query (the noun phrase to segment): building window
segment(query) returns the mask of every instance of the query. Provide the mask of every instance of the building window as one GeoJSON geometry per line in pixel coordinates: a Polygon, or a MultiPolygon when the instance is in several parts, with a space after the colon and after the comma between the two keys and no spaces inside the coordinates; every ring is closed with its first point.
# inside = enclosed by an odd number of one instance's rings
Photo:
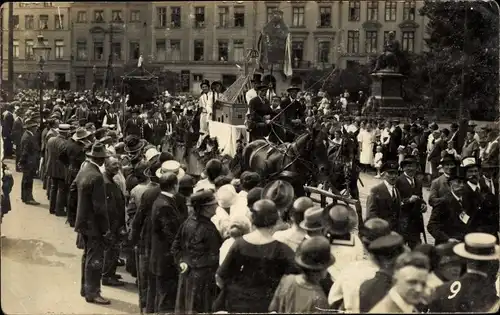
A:
{"type": "Polygon", "coordinates": [[[140,22],[140,10],[132,10],[130,14],[130,21],[133,22],[140,22]]]}
{"type": "Polygon", "coordinates": [[[292,57],[292,63],[295,68],[298,68],[300,64],[300,63],[303,59],[304,47],[304,42],[302,41],[292,41],[291,46],[292,44],[292,54],[291,59],[292,57]]]}
{"type": "Polygon", "coordinates": [[[140,43],[135,41],[130,41],[129,44],[129,58],[135,60],[139,59],[140,55],[140,43]]]}
{"type": "Polygon", "coordinates": [[[19,29],[19,17],[18,15],[14,15],[12,16],[13,22],[12,21],[13,27],[14,31],[15,30],[19,29]]]}
{"type": "Polygon", "coordinates": [[[349,1],[349,15],[348,17],[349,21],[359,21],[360,19],[360,1],[349,1]]]}
{"type": "Polygon", "coordinates": [[[87,21],[87,12],[85,11],[78,11],[77,14],[77,21],[75,22],[80,23],[86,23],[87,21]]]}
{"type": "Polygon", "coordinates": [[[163,38],[162,40],[156,40],[156,60],[159,61],[166,61],[167,56],[166,47],[166,42],[163,38]]]}
{"type": "Polygon", "coordinates": [[[377,31],[366,31],[365,46],[365,52],[368,53],[376,53],[377,51],[377,31]]]}
{"type": "Polygon", "coordinates": [[[378,1],[368,1],[367,6],[367,20],[372,21],[377,21],[378,19],[378,1]]]}
{"type": "Polygon", "coordinates": [[[94,60],[103,60],[104,58],[104,46],[103,42],[94,42],[94,60]]]}
{"type": "Polygon", "coordinates": [[[55,15],[55,28],[56,30],[60,30],[64,29],[64,15],[60,15],[59,14],[55,15]]]}
{"type": "Polygon", "coordinates": [[[102,10],[94,10],[94,22],[99,23],[103,23],[104,21],[104,11],[102,10]]]}
{"type": "Polygon", "coordinates": [[[194,40],[194,61],[203,61],[204,59],[204,41],[202,40],[194,40]]]}
{"type": "MultiPolygon", "coordinates": [[[[46,47],[50,46],[49,45],[49,42],[46,38],[43,42],[46,47]]],[[[50,60],[50,52],[49,50],[47,54],[47,59],[45,60],[50,60]]]]}
{"type": "Polygon", "coordinates": [[[171,27],[174,28],[180,28],[181,26],[181,7],[171,7],[171,27]]]}
{"type": "Polygon", "coordinates": [[[34,16],[32,15],[25,15],[25,29],[27,30],[34,29],[34,16]]]}
{"type": "Polygon", "coordinates": [[[414,31],[404,31],[406,32],[402,32],[402,48],[404,51],[413,52],[414,52],[414,31]]]}
{"type": "Polygon", "coordinates": [[[304,25],[304,19],[305,11],[305,7],[301,6],[302,7],[293,7],[292,12],[292,26],[295,27],[303,27],[304,25]]]}
{"type": "Polygon", "coordinates": [[[111,47],[113,60],[122,60],[122,47],[121,42],[113,42],[111,47]]]}
{"type": "Polygon", "coordinates": [[[181,41],[179,40],[170,40],[170,59],[173,61],[180,61],[181,59],[181,41]]]}
{"type": "Polygon", "coordinates": [[[324,63],[329,63],[330,47],[330,42],[328,41],[322,41],[318,42],[318,62],[321,63],[326,64],[324,63]]]}
{"type": "Polygon", "coordinates": [[[39,29],[46,30],[48,29],[48,15],[40,15],[39,18],[39,29]]]}
{"type": "Polygon", "coordinates": [[[195,7],[195,27],[199,28],[203,28],[205,25],[205,7],[195,7]]]}
{"type": "Polygon", "coordinates": [[[397,3],[396,1],[385,1],[385,21],[396,21],[396,17],[397,3]]]}
{"type": "Polygon", "coordinates": [[[239,62],[241,62],[245,60],[244,40],[234,40],[233,43],[233,53],[234,61],[239,62]]]}
{"type": "Polygon", "coordinates": [[[218,43],[218,61],[228,61],[229,57],[229,45],[227,40],[219,40],[218,43]]]}
{"type": "Polygon", "coordinates": [[[415,20],[415,18],[416,4],[414,0],[407,0],[404,2],[403,15],[403,20],[415,20]]]}
{"type": "Polygon", "coordinates": [[[120,10],[113,10],[112,13],[112,22],[123,22],[122,15],[122,11],[120,10]]]}
{"type": "Polygon", "coordinates": [[[84,75],[77,75],[76,78],[76,88],[78,91],[85,90],[86,86],[85,87],[86,82],[85,77],[84,75]]]}
{"type": "Polygon", "coordinates": [[[237,27],[244,27],[245,25],[245,10],[244,6],[235,6],[234,9],[234,26],[237,27]]]}
{"type": "Polygon", "coordinates": [[[320,7],[320,27],[331,27],[331,7],[320,7]]]}
{"type": "Polygon", "coordinates": [[[19,40],[13,40],[12,44],[13,46],[13,57],[14,59],[18,59],[19,57],[20,51],[19,44],[19,40]]]}
{"type": "Polygon", "coordinates": [[[84,41],[81,41],[77,42],[77,60],[87,60],[87,43],[84,41]]]}
{"type": "Polygon", "coordinates": [[[225,7],[220,6],[222,7],[218,7],[218,16],[219,20],[218,22],[218,26],[223,28],[229,26],[228,20],[229,14],[229,8],[224,6],[225,7]]]}
{"type": "Polygon", "coordinates": [[[347,52],[350,53],[359,53],[359,31],[348,31],[348,43],[347,52]]]}
{"type": "Polygon", "coordinates": [[[266,9],[266,14],[267,22],[270,22],[273,16],[274,16],[274,12],[277,11],[277,7],[273,6],[268,6],[266,9]]]}
{"type": "Polygon", "coordinates": [[[34,60],[34,50],[33,52],[34,41],[32,40],[25,40],[25,59],[28,60],[34,60]]]}
{"type": "Polygon", "coordinates": [[[55,59],[59,60],[64,59],[64,41],[62,40],[55,40],[55,59]]]}
{"type": "Polygon", "coordinates": [[[157,14],[158,26],[161,27],[166,27],[167,23],[167,8],[163,7],[158,7],[157,10],[157,14]]]}

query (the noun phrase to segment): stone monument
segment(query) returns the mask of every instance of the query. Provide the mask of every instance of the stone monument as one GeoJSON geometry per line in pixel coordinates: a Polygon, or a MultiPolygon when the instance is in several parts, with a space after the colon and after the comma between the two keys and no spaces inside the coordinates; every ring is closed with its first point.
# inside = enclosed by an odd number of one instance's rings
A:
{"type": "Polygon", "coordinates": [[[384,44],[384,52],[377,58],[376,65],[371,74],[372,78],[371,92],[372,102],[370,110],[375,110],[379,115],[387,117],[404,116],[407,109],[404,103],[403,97],[403,81],[404,75],[400,73],[400,65],[403,57],[401,52],[399,43],[395,38],[395,32],[390,32],[387,40],[384,44]]]}

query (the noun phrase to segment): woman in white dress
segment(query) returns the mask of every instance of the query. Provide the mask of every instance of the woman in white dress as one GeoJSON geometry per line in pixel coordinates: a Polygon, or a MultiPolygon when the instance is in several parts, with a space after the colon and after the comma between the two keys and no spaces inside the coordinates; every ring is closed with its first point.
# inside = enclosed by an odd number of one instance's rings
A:
{"type": "Polygon", "coordinates": [[[358,141],[360,144],[360,163],[364,166],[365,170],[373,163],[374,154],[373,156],[374,134],[371,124],[367,123],[364,129],[361,129],[358,137],[358,141]]]}

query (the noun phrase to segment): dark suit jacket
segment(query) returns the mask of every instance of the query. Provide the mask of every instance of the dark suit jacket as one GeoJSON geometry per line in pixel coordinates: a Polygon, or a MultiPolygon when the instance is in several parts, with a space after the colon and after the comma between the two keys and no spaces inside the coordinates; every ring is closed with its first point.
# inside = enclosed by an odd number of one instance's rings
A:
{"type": "Polygon", "coordinates": [[[428,232],[435,238],[435,245],[447,242],[449,238],[454,238],[460,241],[464,240],[465,235],[471,231],[470,225],[472,221],[470,218],[466,224],[460,220],[460,214],[464,211],[467,215],[472,216],[472,210],[464,207],[467,204],[462,197],[462,204],[459,203],[454,196],[450,194],[450,196],[444,198],[437,206],[433,207],[427,227],[428,232]]]}
{"type": "Polygon", "coordinates": [[[486,155],[486,151],[482,163],[485,164],[498,165],[499,163],[499,153],[500,155],[499,149],[499,145],[498,141],[494,141],[492,145],[489,152],[486,155]]]}
{"type": "Polygon", "coordinates": [[[430,192],[428,200],[429,204],[431,207],[435,207],[444,200],[447,196],[451,194],[450,186],[449,185],[448,181],[448,177],[443,174],[442,175],[432,181],[430,189],[430,192]]]}
{"type": "Polygon", "coordinates": [[[400,232],[401,203],[400,195],[398,196],[398,200],[394,201],[389,192],[384,182],[382,182],[372,188],[369,195],[367,199],[366,208],[367,216],[365,220],[376,217],[386,220],[390,224],[391,230],[396,232],[400,232]]]}
{"type": "Polygon", "coordinates": [[[359,302],[360,312],[363,313],[370,311],[378,302],[382,300],[392,287],[392,274],[385,270],[378,270],[373,278],[365,281],[362,283],[359,289],[359,302]]]}
{"type": "Polygon", "coordinates": [[[136,119],[131,118],[126,121],[124,131],[124,135],[134,135],[138,136],[142,138],[142,123],[141,119],[138,118],[136,119]]]}
{"type": "Polygon", "coordinates": [[[441,139],[437,140],[436,140],[434,148],[429,153],[427,159],[432,162],[435,163],[439,163],[439,162],[441,159],[441,152],[447,148],[447,142],[441,139]]]}
{"type": "Polygon", "coordinates": [[[270,129],[270,125],[267,125],[265,122],[264,116],[269,115],[274,115],[267,100],[263,100],[259,97],[255,97],[250,100],[249,106],[249,110],[250,116],[248,120],[249,124],[250,134],[253,139],[261,139],[269,135],[270,129]]]}
{"type": "Polygon", "coordinates": [[[24,128],[22,119],[20,117],[16,117],[16,118],[13,124],[12,133],[13,140],[17,147],[18,145],[19,147],[24,128]]]}
{"type": "Polygon", "coordinates": [[[110,225],[106,201],[106,193],[103,175],[97,166],[87,161],[82,167],[78,173],[70,188],[70,193],[77,203],[75,227],[75,231],[85,235],[98,236],[103,235],[110,230],[110,225]]]}
{"type": "Polygon", "coordinates": [[[10,137],[11,135],[14,123],[14,117],[12,113],[8,111],[2,115],[2,135],[5,137],[10,137]]]}
{"type": "Polygon", "coordinates": [[[400,127],[398,126],[397,125],[391,133],[389,143],[389,152],[395,153],[397,152],[397,148],[401,145],[402,141],[402,131],[400,127]]]}
{"type": "Polygon", "coordinates": [[[158,276],[164,276],[169,274],[176,270],[173,266],[175,265],[173,256],[170,250],[176,235],[179,229],[186,217],[182,215],[177,208],[175,199],[160,193],[160,194],[153,204],[151,218],[152,229],[151,248],[150,264],[149,268],[152,273],[158,276]]]}
{"type": "Polygon", "coordinates": [[[445,312],[446,313],[460,313],[487,312],[490,307],[498,301],[495,288],[494,279],[488,279],[481,275],[473,273],[466,273],[457,280],[447,282],[436,288],[432,300],[429,305],[430,312],[435,313],[445,312]]]}
{"type": "Polygon", "coordinates": [[[21,154],[20,158],[19,163],[24,173],[25,172],[35,172],[38,168],[38,163],[40,156],[40,146],[34,134],[27,130],[26,130],[23,135],[21,139],[21,149],[20,154],[21,154]]]}
{"type": "Polygon", "coordinates": [[[61,154],[66,151],[67,140],[61,136],[57,136],[50,139],[47,143],[47,159],[46,163],[47,167],[47,175],[53,178],[58,179],[66,179],[67,173],[67,168],[64,164],[60,159],[61,154]]]}
{"type": "Polygon", "coordinates": [[[300,125],[296,125],[292,123],[292,120],[300,119],[303,123],[305,120],[305,107],[299,100],[294,100],[293,103],[289,97],[287,97],[281,102],[280,106],[283,112],[281,115],[283,116],[283,123],[286,128],[285,133],[285,137],[284,142],[293,142],[295,137],[293,130],[296,130],[297,134],[300,131],[301,127],[300,125]]]}
{"type": "Polygon", "coordinates": [[[144,252],[149,251],[150,247],[151,239],[151,215],[153,204],[159,195],[161,191],[157,183],[150,183],[150,187],[143,193],[140,204],[133,219],[132,218],[130,233],[129,238],[134,244],[138,244],[139,248],[144,252]]]}
{"type": "Polygon", "coordinates": [[[119,233],[121,229],[125,229],[125,198],[122,191],[116,183],[106,174],[104,174],[103,177],[105,185],[106,198],[106,202],[108,213],[109,220],[110,224],[110,231],[113,233],[119,233]]]}
{"type": "Polygon", "coordinates": [[[422,193],[422,182],[416,178],[414,178],[414,187],[412,187],[404,174],[397,179],[395,186],[398,190],[402,201],[400,221],[401,227],[401,235],[407,239],[420,239],[420,233],[424,233],[424,224],[420,205],[425,204],[422,193]],[[415,202],[410,202],[409,199],[413,194],[421,198],[415,202]]]}

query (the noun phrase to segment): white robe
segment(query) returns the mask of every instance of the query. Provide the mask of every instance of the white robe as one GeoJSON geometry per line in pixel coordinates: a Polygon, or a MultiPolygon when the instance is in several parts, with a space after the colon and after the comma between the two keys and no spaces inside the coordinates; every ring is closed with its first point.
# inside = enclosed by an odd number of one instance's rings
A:
{"type": "Polygon", "coordinates": [[[361,148],[360,157],[360,162],[361,164],[370,165],[373,163],[373,159],[374,157],[373,152],[374,138],[374,134],[364,129],[362,129],[359,134],[358,137],[358,142],[360,142],[360,150],[361,148]]]}
{"type": "Polygon", "coordinates": [[[208,111],[207,109],[209,101],[209,95],[204,93],[200,96],[199,101],[199,107],[201,108],[200,121],[200,133],[208,134],[208,120],[210,116],[208,115],[208,111]]]}
{"type": "Polygon", "coordinates": [[[254,88],[250,89],[250,90],[246,92],[245,97],[247,104],[249,104],[250,100],[253,99],[253,98],[258,96],[258,95],[255,89],[254,88]]]}

